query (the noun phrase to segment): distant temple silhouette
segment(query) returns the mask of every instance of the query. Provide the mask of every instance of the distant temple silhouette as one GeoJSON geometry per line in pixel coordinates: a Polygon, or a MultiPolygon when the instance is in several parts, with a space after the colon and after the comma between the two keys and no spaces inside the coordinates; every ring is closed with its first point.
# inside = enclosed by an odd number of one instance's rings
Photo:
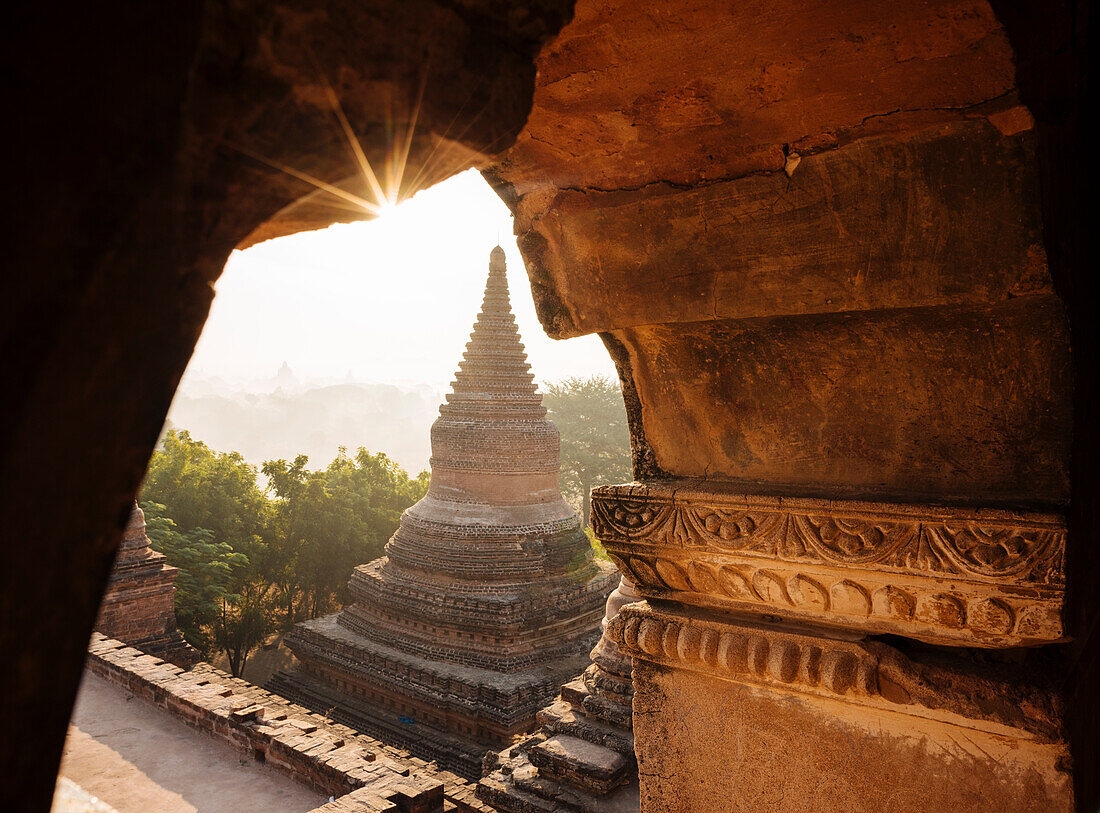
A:
{"type": "Polygon", "coordinates": [[[559,489],[560,439],[535,386],[510,306],[504,251],[492,249],[483,303],[450,393],[431,430],[432,474],[428,495],[406,511],[382,558],[356,568],[349,584],[354,601],[341,612],[299,624],[286,639],[301,666],[275,675],[269,688],[365,732],[395,742],[468,778],[478,778],[485,751],[508,745],[514,737],[535,727],[535,713],[556,695],[560,683],[580,673],[589,663],[588,653],[599,636],[605,600],[619,579],[613,567],[595,560],[577,514],[564,502],[559,489]]]}

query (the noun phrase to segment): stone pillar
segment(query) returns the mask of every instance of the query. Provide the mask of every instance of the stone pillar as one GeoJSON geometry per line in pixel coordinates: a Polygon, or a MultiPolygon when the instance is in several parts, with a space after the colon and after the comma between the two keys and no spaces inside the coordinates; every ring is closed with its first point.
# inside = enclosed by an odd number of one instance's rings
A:
{"type": "Polygon", "coordinates": [[[604,487],[594,496],[594,529],[620,567],[636,576],[638,593],[648,600],[624,607],[607,632],[634,661],[634,717],[644,811],[719,810],[733,797],[788,808],[797,798],[810,799],[819,810],[839,810],[888,798],[890,810],[1068,810],[1073,804],[1064,708],[1051,683],[1055,663],[1017,649],[1063,640],[1065,523],[1058,515],[849,501],[753,497],[711,484],[683,483],[604,487]]]}
{"type": "Polygon", "coordinates": [[[149,539],[145,532],[145,515],[135,501],[104,595],[94,629],[106,635],[185,668],[189,668],[201,659],[199,653],[187,643],[176,628],[174,598],[177,569],[167,564],[165,555],[151,549],[149,539]]]}
{"type": "Polygon", "coordinates": [[[608,596],[602,623],[603,633],[591,653],[592,662],[582,674],[563,686],[560,696],[537,714],[542,729],[509,749],[487,756],[478,796],[496,809],[510,813],[571,810],[605,813],[628,813],[638,810],[637,766],[632,729],[632,704],[631,659],[608,634],[609,626],[624,605],[639,598],[629,577],[623,575],[617,588],[608,596]]]}
{"type": "Polygon", "coordinates": [[[737,809],[906,810],[1094,810],[1100,797],[1096,711],[1100,704],[1097,574],[1096,322],[1081,296],[1092,273],[1073,239],[1081,210],[1072,194],[1080,171],[1073,110],[1075,12],[1062,7],[969,0],[885,5],[853,0],[820,6],[673,3],[654,9],[618,0],[580,0],[572,22],[540,54],[535,106],[524,134],[489,173],[511,207],[542,324],[557,338],[599,333],[618,366],[630,422],[636,484],[599,489],[593,496],[593,528],[644,601],[626,606],[608,630],[634,665],[634,728],[642,810],[664,813],[737,809]]]}

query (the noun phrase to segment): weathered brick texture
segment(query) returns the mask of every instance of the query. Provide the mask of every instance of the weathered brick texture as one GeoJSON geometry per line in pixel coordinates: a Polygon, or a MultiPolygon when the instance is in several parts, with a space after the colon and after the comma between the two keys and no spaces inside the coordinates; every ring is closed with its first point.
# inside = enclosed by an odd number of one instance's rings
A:
{"type": "Polygon", "coordinates": [[[174,598],[177,569],[167,564],[165,555],[151,549],[149,539],[145,532],[144,513],[135,502],[109,578],[94,629],[109,637],[123,641],[144,651],[188,668],[199,660],[199,655],[184,639],[176,628],[174,598]]]}
{"type": "Polygon", "coordinates": [[[322,808],[327,813],[339,811],[389,811],[411,813],[451,810],[485,813],[490,809],[476,799],[473,788],[455,775],[290,702],[202,662],[188,671],[95,632],[90,644],[86,668],[235,749],[265,763],[322,794],[341,798],[322,808]]]}

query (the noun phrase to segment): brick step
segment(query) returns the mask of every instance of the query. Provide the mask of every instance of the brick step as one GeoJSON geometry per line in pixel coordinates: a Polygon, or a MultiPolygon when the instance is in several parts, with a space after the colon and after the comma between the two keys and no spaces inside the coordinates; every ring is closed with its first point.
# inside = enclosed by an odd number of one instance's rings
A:
{"type": "Polygon", "coordinates": [[[632,708],[628,705],[623,705],[595,694],[589,694],[582,703],[586,716],[628,731],[632,730],[632,708]]]}
{"type": "Polygon", "coordinates": [[[569,735],[589,742],[609,748],[633,760],[634,750],[634,737],[632,731],[591,718],[571,704],[560,699],[541,709],[537,716],[539,721],[549,733],[569,735]]]}
{"type": "Polygon", "coordinates": [[[589,691],[581,677],[578,677],[562,685],[560,695],[561,699],[576,706],[581,706],[585,697],[589,695],[589,691]]]}
{"type": "Polygon", "coordinates": [[[540,770],[541,775],[557,779],[579,790],[592,792],[601,796],[628,782],[632,773],[633,761],[612,749],[567,735],[558,734],[531,747],[527,754],[529,762],[540,770]]]}
{"type": "Polygon", "coordinates": [[[541,775],[540,770],[530,763],[527,752],[516,750],[513,757],[501,764],[499,772],[492,775],[501,781],[490,801],[486,794],[485,786],[493,784],[484,778],[479,786],[479,795],[499,810],[508,811],[553,811],[557,813],[599,813],[603,810],[601,796],[563,784],[553,778],[541,775]]]}
{"type": "Polygon", "coordinates": [[[633,687],[630,679],[620,677],[599,668],[594,663],[586,669],[581,678],[590,694],[596,694],[629,708],[632,704],[633,694],[633,687]]]}
{"type": "Polygon", "coordinates": [[[500,813],[563,813],[570,809],[551,799],[547,799],[520,789],[501,771],[496,771],[480,780],[478,792],[479,798],[500,813]]]}
{"type": "Polygon", "coordinates": [[[576,811],[580,813],[603,813],[606,809],[603,795],[596,793],[588,792],[560,782],[551,777],[541,775],[538,768],[529,763],[514,767],[511,776],[512,786],[522,792],[539,797],[558,806],[555,810],[564,811],[576,811]]]}

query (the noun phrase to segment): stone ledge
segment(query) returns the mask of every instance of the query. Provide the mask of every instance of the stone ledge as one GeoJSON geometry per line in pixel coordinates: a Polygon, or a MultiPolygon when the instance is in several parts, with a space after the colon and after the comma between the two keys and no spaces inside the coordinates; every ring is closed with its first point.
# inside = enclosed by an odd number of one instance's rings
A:
{"type": "Polygon", "coordinates": [[[473,788],[448,772],[437,771],[432,765],[314,713],[205,664],[188,671],[97,633],[92,633],[86,665],[89,670],[172,714],[187,724],[266,764],[323,794],[341,798],[323,808],[328,813],[358,811],[398,811],[402,813],[426,813],[448,809],[485,813],[488,809],[474,797],[473,788]]]}
{"type": "Polygon", "coordinates": [[[1041,645],[1063,640],[1066,525],[1062,515],[935,505],[915,505],[744,494],[728,487],[691,480],[673,480],[659,484],[607,486],[593,490],[592,527],[622,572],[634,580],[640,596],[723,610],[783,617],[868,633],[890,633],[938,644],[992,648],[1041,645]]]}
{"type": "Polygon", "coordinates": [[[588,791],[541,775],[539,769],[529,761],[529,753],[521,748],[514,748],[500,754],[498,761],[480,781],[478,791],[482,798],[496,810],[506,813],[637,813],[639,806],[639,792],[637,778],[632,776],[629,782],[606,793],[588,791]]]}
{"type": "Polygon", "coordinates": [[[634,738],[630,730],[625,730],[599,720],[593,720],[577,709],[569,702],[558,698],[538,712],[537,719],[547,733],[571,736],[606,747],[626,756],[633,756],[635,747],[634,738]]]}
{"type": "Polygon", "coordinates": [[[532,765],[543,770],[552,778],[561,779],[593,793],[605,794],[630,780],[633,762],[615,751],[568,735],[558,734],[532,746],[527,755],[532,765]]]}
{"type": "Polygon", "coordinates": [[[755,624],[692,612],[677,611],[640,602],[625,605],[607,628],[607,634],[637,664],[641,660],[664,667],[699,672],[731,682],[779,694],[889,714],[904,715],[915,726],[917,720],[1037,746],[1061,743],[1064,709],[1042,685],[1031,685],[1042,676],[1027,673],[1028,667],[974,663],[964,669],[956,662],[946,669],[934,661],[916,660],[881,642],[792,628],[779,624],[755,624]]]}

